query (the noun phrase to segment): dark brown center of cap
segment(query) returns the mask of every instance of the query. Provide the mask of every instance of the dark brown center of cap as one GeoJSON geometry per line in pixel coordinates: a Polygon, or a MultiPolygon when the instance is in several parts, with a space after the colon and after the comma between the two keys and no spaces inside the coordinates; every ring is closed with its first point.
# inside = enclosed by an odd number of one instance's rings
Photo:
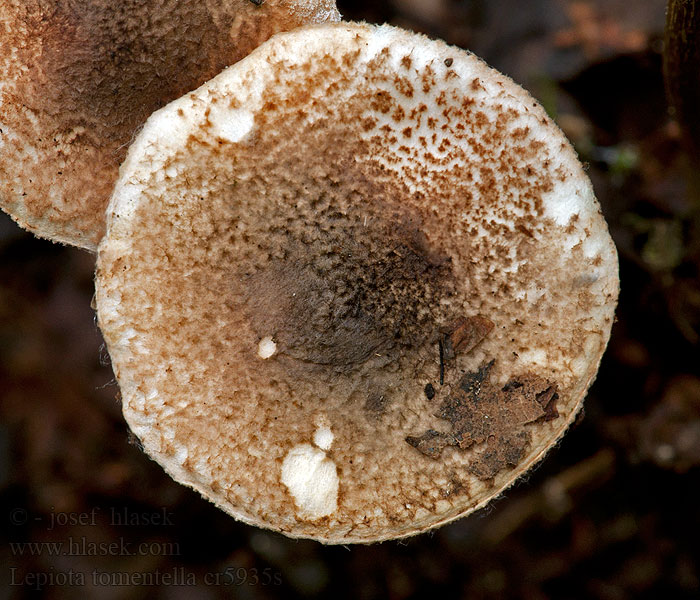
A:
{"type": "Polygon", "coordinates": [[[441,320],[442,301],[455,293],[450,257],[432,249],[424,232],[425,223],[419,212],[393,203],[398,186],[379,185],[357,176],[352,182],[355,196],[362,187],[366,195],[360,202],[348,203],[343,185],[270,208],[256,218],[267,225],[267,232],[257,238],[270,257],[262,269],[250,269],[241,277],[247,289],[246,311],[253,329],[260,337],[273,336],[280,354],[291,359],[298,368],[317,371],[320,366],[339,372],[351,371],[371,358],[384,358],[383,362],[399,362],[402,355],[434,340],[441,320]]]}

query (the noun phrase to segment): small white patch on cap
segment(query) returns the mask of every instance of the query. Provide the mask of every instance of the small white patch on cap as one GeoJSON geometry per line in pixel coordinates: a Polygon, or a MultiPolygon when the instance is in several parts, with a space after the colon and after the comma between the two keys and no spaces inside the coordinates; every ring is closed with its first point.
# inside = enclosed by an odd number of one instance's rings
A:
{"type": "Polygon", "coordinates": [[[277,349],[277,345],[270,336],[261,339],[258,346],[258,356],[263,359],[267,359],[274,355],[277,349]]]}
{"type": "Polygon", "coordinates": [[[335,463],[329,459],[324,451],[307,444],[300,444],[291,449],[287,454],[282,464],[281,481],[286,486],[293,497],[301,515],[306,518],[317,519],[331,514],[337,510],[337,503],[339,480],[335,463]]]}
{"type": "Polygon", "coordinates": [[[185,446],[177,446],[175,454],[175,458],[179,464],[184,464],[188,457],[188,448],[185,446]]]}
{"type": "Polygon", "coordinates": [[[248,110],[238,110],[211,108],[209,118],[214,128],[215,133],[220,137],[230,142],[240,142],[246,135],[250,133],[254,126],[254,114],[248,110]]]}
{"type": "Polygon", "coordinates": [[[527,351],[520,353],[520,357],[523,362],[536,366],[545,366],[548,364],[546,352],[542,349],[534,349],[527,351]]]}
{"type": "Polygon", "coordinates": [[[334,435],[330,428],[327,424],[323,423],[324,424],[319,424],[317,429],[314,434],[313,440],[314,444],[323,450],[330,450],[332,444],[334,439],[334,435]]]}

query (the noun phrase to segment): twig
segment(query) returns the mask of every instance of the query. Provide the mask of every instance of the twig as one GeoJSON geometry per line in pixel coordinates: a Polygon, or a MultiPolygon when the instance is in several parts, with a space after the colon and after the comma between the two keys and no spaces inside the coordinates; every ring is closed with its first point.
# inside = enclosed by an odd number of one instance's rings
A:
{"type": "Polygon", "coordinates": [[[668,0],[664,46],[664,75],[668,100],[675,117],[682,129],[683,137],[691,157],[696,162],[700,164],[700,4],[694,0],[668,0]]]}

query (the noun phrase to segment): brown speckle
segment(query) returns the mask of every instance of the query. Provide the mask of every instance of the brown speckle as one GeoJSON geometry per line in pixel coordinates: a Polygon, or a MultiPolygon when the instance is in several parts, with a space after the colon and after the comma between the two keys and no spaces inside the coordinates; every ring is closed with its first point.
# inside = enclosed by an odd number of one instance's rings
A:
{"type": "Polygon", "coordinates": [[[361,128],[362,126],[363,131],[367,132],[374,128],[377,124],[377,120],[371,117],[366,117],[368,118],[363,119],[361,123],[361,128]]]}
{"type": "Polygon", "coordinates": [[[433,69],[428,64],[425,69],[422,75],[422,91],[426,94],[428,94],[432,88],[436,85],[435,76],[433,69]]]}
{"type": "Polygon", "coordinates": [[[379,91],[375,94],[373,104],[373,108],[378,111],[385,114],[389,112],[394,102],[392,98],[390,93],[385,91],[379,91]]]}
{"type": "Polygon", "coordinates": [[[393,112],[392,117],[394,121],[398,123],[399,122],[404,120],[405,118],[405,112],[404,110],[401,106],[397,106],[396,110],[393,112]]]}
{"type": "Polygon", "coordinates": [[[412,83],[407,79],[403,77],[399,77],[397,74],[394,81],[394,84],[397,90],[403,95],[409,98],[412,98],[414,94],[414,89],[412,83]]]}
{"type": "Polygon", "coordinates": [[[521,223],[517,223],[519,224],[516,224],[516,230],[530,238],[534,238],[534,235],[531,229],[521,223]]]}

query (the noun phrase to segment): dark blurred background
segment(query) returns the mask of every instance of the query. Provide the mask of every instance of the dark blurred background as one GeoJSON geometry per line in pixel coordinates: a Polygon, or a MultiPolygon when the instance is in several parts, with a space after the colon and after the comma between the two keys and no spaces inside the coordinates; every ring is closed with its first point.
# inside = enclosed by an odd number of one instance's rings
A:
{"type": "Polygon", "coordinates": [[[700,598],[699,542],[700,526],[700,197],[688,183],[696,172],[681,149],[681,132],[667,108],[661,71],[665,0],[363,0],[338,3],[346,19],[394,23],[469,49],[529,89],[564,130],[586,164],[620,254],[622,293],[611,343],[585,405],[585,414],[536,470],[481,512],[419,537],[372,546],[328,547],[309,541],[296,541],[237,523],[191,491],[175,483],[131,441],[120,411],[118,392],[91,306],[94,261],[89,253],[39,240],[17,228],[5,215],[0,222],[0,598],[364,598],[502,598],[555,599],[700,598]]]}

